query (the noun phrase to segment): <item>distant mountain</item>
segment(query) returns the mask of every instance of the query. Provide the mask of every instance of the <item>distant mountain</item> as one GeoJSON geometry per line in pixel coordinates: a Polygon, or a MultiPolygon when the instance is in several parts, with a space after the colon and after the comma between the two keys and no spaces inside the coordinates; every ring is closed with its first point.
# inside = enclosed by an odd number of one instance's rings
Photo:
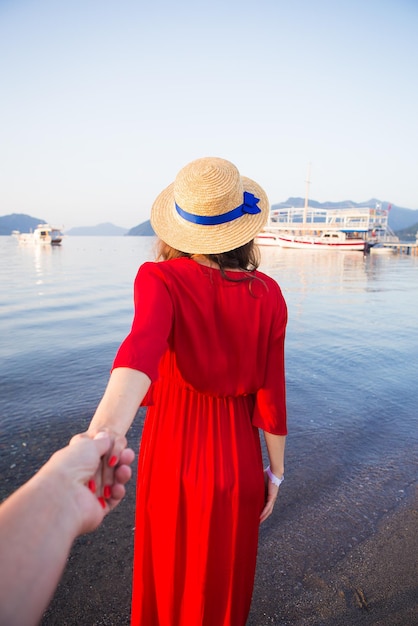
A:
{"type": "Polygon", "coordinates": [[[30,233],[40,224],[46,223],[44,219],[29,216],[25,214],[15,214],[15,213],[0,217],[0,235],[11,235],[13,230],[17,230],[23,233],[30,233]]]}
{"type": "Polygon", "coordinates": [[[392,208],[390,209],[388,221],[390,227],[396,232],[402,229],[408,228],[418,221],[418,210],[413,210],[399,207],[392,205],[392,208]]]}
{"type": "Polygon", "coordinates": [[[116,226],[111,223],[102,223],[95,226],[81,227],[76,227],[72,228],[65,232],[66,235],[75,236],[122,236],[128,233],[128,229],[116,226]]]}
{"type": "Polygon", "coordinates": [[[418,233],[418,222],[409,227],[396,231],[395,231],[397,236],[399,237],[401,241],[414,241],[417,239],[418,233]]]}
{"type": "MultiPolygon", "coordinates": [[[[365,202],[357,203],[348,200],[336,202],[327,202],[321,203],[314,200],[309,200],[309,206],[313,208],[327,208],[331,209],[348,208],[373,207],[379,203],[384,210],[390,208],[388,222],[391,229],[396,232],[401,229],[411,226],[418,221],[418,210],[414,210],[406,208],[399,207],[390,203],[372,198],[365,202]]],[[[295,197],[290,197],[287,201],[272,205],[272,209],[285,208],[302,208],[305,202],[305,198],[295,197]]]]}
{"type": "Polygon", "coordinates": [[[126,234],[129,236],[152,236],[156,235],[151,225],[150,220],[148,220],[136,226],[129,230],[130,231],[126,234]]]}

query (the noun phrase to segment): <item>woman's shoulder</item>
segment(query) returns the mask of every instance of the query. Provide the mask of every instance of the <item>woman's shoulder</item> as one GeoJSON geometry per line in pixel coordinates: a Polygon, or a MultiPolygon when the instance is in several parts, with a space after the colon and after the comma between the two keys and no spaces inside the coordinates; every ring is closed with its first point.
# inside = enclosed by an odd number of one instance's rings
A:
{"type": "Polygon", "coordinates": [[[281,288],[275,279],[271,276],[259,270],[255,270],[253,274],[255,280],[252,281],[251,286],[251,290],[255,295],[267,297],[273,306],[278,307],[285,305],[284,299],[281,288]]]}
{"type": "Polygon", "coordinates": [[[256,277],[274,290],[276,290],[281,291],[280,287],[276,280],[271,276],[257,269],[254,273],[256,277]]]}
{"type": "Polygon", "coordinates": [[[171,271],[172,269],[179,268],[184,265],[187,265],[183,262],[190,260],[185,257],[181,257],[173,259],[168,260],[144,261],[139,268],[140,272],[167,271],[171,271]]]}
{"type": "Polygon", "coordinates": [[[183,257],[161,261],[145,261],[139,268],[137,278],[157,277],[162,278],[167,280],[171,277],[177,274],[185,272],[192,269],[193,264],[191,264],[188,258],[183,257]]]}

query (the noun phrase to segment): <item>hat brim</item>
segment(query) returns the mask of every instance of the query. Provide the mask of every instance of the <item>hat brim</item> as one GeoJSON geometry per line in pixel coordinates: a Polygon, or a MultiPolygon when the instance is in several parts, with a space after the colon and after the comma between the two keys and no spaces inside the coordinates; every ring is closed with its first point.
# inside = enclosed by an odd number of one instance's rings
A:
{"type": "Polygon", "coordinates": [[[241,176],[244,191],[254,194],[259,200],[257,206],[262,210],[256,214],[245,214],[234,220],[223,224],[207,226],[190,222],[182,218],[175,210],[174,183],[171,184],[159,194],[152,207],[151,214],[151,224],[158,237],[173,248],[186,253],[197,254],[215,254],[229,251],[239,247],[249,242],[260,232],[267,222],[269,210],[269,203],[266,193],[254,180],[241,176]]]}

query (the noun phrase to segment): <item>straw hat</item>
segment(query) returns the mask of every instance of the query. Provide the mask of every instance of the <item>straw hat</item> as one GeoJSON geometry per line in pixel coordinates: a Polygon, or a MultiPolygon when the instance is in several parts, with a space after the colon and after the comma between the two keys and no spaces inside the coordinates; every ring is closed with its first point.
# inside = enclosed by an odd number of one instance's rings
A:
{"type": "Polygon", "coordinates": [[[236,167],[228,161],[213,156],[196,160],[185,166],[178,174],[174,182],[161,192],[153,204],[151,214],[151,223],[155,232],[165,243],[182,252],[198,254],[222,253],[236,248],[247,243],[255,237],[267,222],[269,209],[268,199],[262,188],[255,182],[245,177],[241,177],[236,167]]]}

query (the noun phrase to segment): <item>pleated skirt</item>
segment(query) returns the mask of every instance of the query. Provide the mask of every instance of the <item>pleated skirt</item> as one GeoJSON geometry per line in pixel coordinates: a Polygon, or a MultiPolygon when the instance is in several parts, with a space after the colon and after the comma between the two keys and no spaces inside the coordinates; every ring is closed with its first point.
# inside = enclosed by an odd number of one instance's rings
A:
{"type": "Polygon", "coordinates": [[[264,502],[264,482],[261,450],[258,429],[252,426],[251,417],[254,401],[252,396],[218,397],[200,393],[181,385],[164,381],[155,393],[154,404],[148,408],[141,443],[138,466],[133,588],[131,626],[244,626],[248,617],[254,581],[258,540],[259,518],[264,502]]]}

